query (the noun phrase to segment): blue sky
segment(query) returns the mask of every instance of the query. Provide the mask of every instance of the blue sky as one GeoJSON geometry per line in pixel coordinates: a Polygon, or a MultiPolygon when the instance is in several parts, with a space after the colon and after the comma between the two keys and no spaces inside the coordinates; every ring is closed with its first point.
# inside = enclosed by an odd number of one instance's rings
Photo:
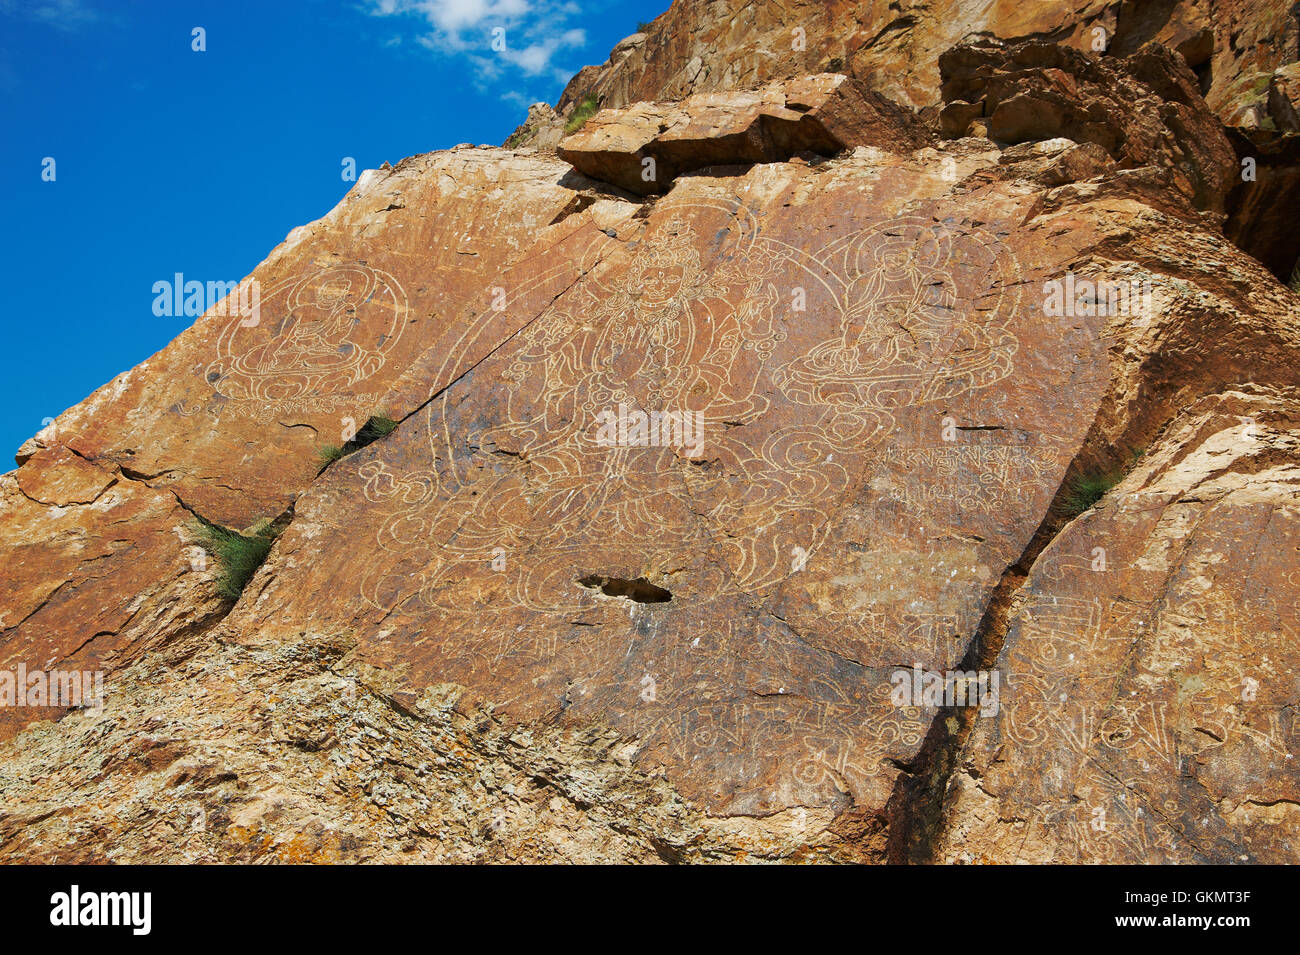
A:
{"type": "Polygon", "coordinates": [[[0,371],[0,471],[10,469],[15,449],[58,413],[161,348],[193,319],[154,316],[152,284],[178,273],[203,280],[235,280],[247,275],[291,229],[327,213],[351,187],[341,176],[343,157],[355,157],[357,171],[462,142],[500,144],[522,120],[531,101],[554,102],[573,71],[604,60],[613,44],[668,8],[665,0],[0,0],[0,271],[5,344],[0,371]],[[493,30],[504,27],[505,52],[492,51],[493,30]],[[204,52],[193,51],[195,27],[205,30],[204,52]],[[54,159],[54,181],[42,181],[45,157],[54,159]]]}

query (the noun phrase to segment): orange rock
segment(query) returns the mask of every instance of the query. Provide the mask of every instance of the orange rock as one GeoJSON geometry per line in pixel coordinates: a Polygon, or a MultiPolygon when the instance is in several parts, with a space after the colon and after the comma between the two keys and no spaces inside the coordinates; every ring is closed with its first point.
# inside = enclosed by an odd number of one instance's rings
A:
{"type": "Polygon", "coordinates": [[[1024,862],[1220,863],[1293,861],[1300,832],[1300,725],[1294,713],[1295,676],[1288,662],[1298,639],[1296,554],[1300,533],[1295,505],[1300,479],[1294,459],[1277,458],[1279,449],[1300,447],[1300,411],[1294,396],[1253,389],[1208,397],[1190,406],[1118,486],[1068,527],[1038,561],[1014,599],[1008,637],[996,665],[1004,672],[1001,708],[995,719],[980,720],[961,757],[964,769],[950,783],[948,812],[935,850],[942,861],[960,861],[980,852],[1024,862]]]}
{"type": "Polygon", "coordinates": [[[521,150],[456,148],[367,174],[333,213],[289,236],[258,269],[260,315],[206,314],[161,353],[104,387],[22,448],[19,468],[0,479],[0,676],[37,670],[105,673],[104,705],[0,708],[0,857],[8,861],[1125,861],[1294,861],[1297,838],[1294,703],[1300,584],[1295,568],[1300,470],[1300,298],[1234,244],[1270,203],[1285,218],[1290,146],[1274,144],[1266,194],[1230,190],[1247,134],[1226,137],[1199,90],[1221,109],[1223,72],[1274,56],[1223,44],[1217,12],[1253,37],[1276,17],[1239,18],[1236,4],[1084,4],[1065,21],[1056,5],[994,4],[972,18],[935,3],[898,15],[879,3],[679,4],[570,88],[605,95],[607,108],[547,156],[558,117],[535,109],[521,150]],[[197,545],[199,519],[260,533],[285,528],[233,606],[216,595],[216,560],[197,545]],[[988,25],[1070,42],[972,40],[942,57],[944,109],[914,115],[863,89],[875,81],[913,105],[938,105],[941,51],[988,25]],[[1110,30],[1111,56],[1078,52],[1095,26],[1110,30]],[[796,24],[808,30],[805,50],[780,48],[796,24]],[[354,432],[381,411],[398,426],[354,432]],[[322,468],[324,445],[351,452],[322,468]]]}
{"type": "Polygon", "coordinates": [[[643,33],[634,34],[617,45],[605,65],[585,67],[570,81],[558,105],[564,115],[587,96],[596,96],[604,107],[615,108],[646,100],[680,100],[693,93],[741,89],[779,78],[826,72],[846,72],[893,100],[918,109],[940,105],[938,62],[941,53],[973,34],[1008,39],[1047,39],[1084,51],[1125,57],[1152,40],[1177,51],[1196,73],[1211,107],[1227,122],[1247,121],[1252,109],[1266,116],[1267,74],[1295,59],[1300,42],[1300,21],[1286,3],[1260,5],[1242,0],[1186,0],[1157,4],[1128,0],[1093,0],[1078,4],[1001,2],[971,6],[944,0],[919,0],[903,6],[883,0],[804,0],[771,4],[735,0],[678,0],[643,33]],[[1263,88],[1256,80],[1265,73],[1263,88]]]}
{"type": "Polygon", "coordinates": [[[828,157],[852,146],[878,146],[895,150],[918,147],[932,138],[909,112],[839,74],[824,74],[770,84],[757,90],[693,95],[677,104],[638,103],[627,109],[601,112],[560,143],[557,154],[581,172],[641,196],[667,191],[679,175],[708,167],[782,161],[807,152],[828,157]]]}

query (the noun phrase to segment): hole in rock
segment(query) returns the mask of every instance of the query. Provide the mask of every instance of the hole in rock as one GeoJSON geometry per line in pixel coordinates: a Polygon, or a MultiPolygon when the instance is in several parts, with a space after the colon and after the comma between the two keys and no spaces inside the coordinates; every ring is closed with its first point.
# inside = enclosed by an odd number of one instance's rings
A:
{"type": "Polygon", "coordinates": [[[630,579],[590,575],[580,579],[578,583],[584,588],[598,590],[609,596],[626,598],[639,603],[661,603],[671,601],[672,595],[670,591],[652,584],[644,578],[630,579]]]}
{"type": "Polygon", "coordinates": [[[1198,86],[1203,96],[1208,95],[1213,83],[1212,60],[1207,60],[1198,66],[1194,67],[1194,72],[1198,80],[1198,86]]]}

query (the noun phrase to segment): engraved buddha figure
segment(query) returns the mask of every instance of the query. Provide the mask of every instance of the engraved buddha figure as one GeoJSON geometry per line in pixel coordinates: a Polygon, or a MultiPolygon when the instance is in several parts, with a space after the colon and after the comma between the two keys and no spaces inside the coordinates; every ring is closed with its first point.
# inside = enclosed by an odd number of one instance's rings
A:
{"type": "Polygon", "coordinates": [[[348,355],[340,351],[353,327],[355,310],[351,302],[351,282],[344,278],[334,278],[316,287],[308,305],[302,306],[290,314],[289,324],[276,345],[258,355],[257,370],[264,373],[278,370],[289,371],[319,368],[348,361],[348,355]]]}
{"type": "Polygon", "coordinates": [[[1006,330],[991,322],[987,304],[978,310],[973,303],[983,301],[1000,268],[998,252],[975,233],[967,234],[931,224],[907,225],[894,232],[862,237],[849,251],[850,277],[844,281],[840,336],[824,342],[790,363],[790,378],[809,400],[842,402],[891,411],[903,405],[940,398],[985,385],[1005,375],[1018,344],[1006,330]]]}
{"type": "Polygon", "coordinates": [[[652,266],[644,269],[637,280],[633,282],[634,293],[644,307],[661,307],[669,303],[676,295],[684,280],[684,271],[682,266],[652,266]]]}

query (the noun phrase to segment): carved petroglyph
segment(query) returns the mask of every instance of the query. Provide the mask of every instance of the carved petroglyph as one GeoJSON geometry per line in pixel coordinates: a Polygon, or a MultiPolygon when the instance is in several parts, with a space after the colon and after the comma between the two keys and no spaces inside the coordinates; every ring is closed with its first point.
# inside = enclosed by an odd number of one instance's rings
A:
{"type": "Polygon", "coordinates": [[[1110,862],[1177,860],[1182,852],[1207,852],[1198,831],[1225,806],[1208,803],[1198,812],[1180,786],[1203,796],[1206,790],[1188,780],[1218,763],[1268,765],[1285,774],[1300,749],[1300,724],[1288,699],[1288,682],[1268,679],[1272,645],[1278,655],[1298,637],[1294,632],[1260,633],[1257,621],[1282,619],[1268,598],[1245,600],[1217,589],[1202,596],[1139,604],[1126,599],[1074,598],[1035,592],[1024,605],[1010,638],[1000,729],[1018,766],[1034,770],[1013,773],[1022,785],[1006,797],[1017,806],[1003,811],[1024,818],[1036,843],[1057,845],[1067,861],[1110,862]]]}
{"type": "MultiPolygon", "coordinates": [[[[813,548],[809,535],[861,470],[871,446],[899,409],[987,386],[1009,373],[1017,341],[1003,326],[1015,295],[993,287],[1012,273],[1010,257],[990,236],[963,234],[931,220],[901,219],[841,239],[816,256],[759,235],[757,222],[741,208],[683,207],[642,242],[626,267],[592,275],[571,298],[525,328],[502,375],[504,414],[488,426],[450,433],[443,403],[432,409],[433,455],[444,469],[392,480],[428,488],[380,535],[401,548],[448,546],[438,562],[477,561],[495,547],[565,547],[598,511],[630,541],[652,540],[666,549],[702,541],[702,525],[727,527],[726,555],[734,589],[751,592],[767,589],[788,574],[791,547],[813,548]],[[680,408],[703,416],[707,467],[689,467],[675,448],[610,448],[596,441],[601,410],[620,405],[652,411],[680,408]],[[788,287],[820,287],[822,307],[834,310],[837,322],[823,322],[834,335],[803,354],[781,356],[788,322],[807,318],[783,312],[788,287]],[[703,268],[695,219],[723,214],[729,242],[711,269],[703,268]],[[466,462],[465,447],[501,452],[525,463],[527,479],[512,469],[487,482],[466,462]],[[771,408],[774,393],[795,425],[751,429],[771,408]],[[682,485],[663,490],[661,474],[676,470],[682,485]],[[474,484],[471,507],[455,496],[474,484]]],[[[537,594],[519,594],[532,609],[569,610],[586,605],[581,595],[537,594]]]]}
{"type": "MultiPolygon", "coordinates": [[[[1229,467],[1213,473],[1231,491],[1207,491],[1185,459],[1185,438],[1164,443],[1097,507],[1072,520],[1035,561],[1025,585],[1009,599],[1007,636],[997,664],[1003,673],[1000,714],[975,726],[960,755],[966,767],[948,789],[952,807],[939,858],[978,858],[984,853],[1031,862],[1117,862],[1264,861],[1291,854],[1300,744],[1294,671],[1285,663],[1297,640],[1293,570],[1297,539],[1294,524],[1276,497],[1261,497],[1229,467]]],[[[1214,418],[1199,426],[1201,440],[1219,433],[1214,418]]]]}
{"type": "Polygon", "coordinates": [[[899,408],[949,398],[993,384],[1010,374],[1019,342],[1004,325],[1019,300],[1016,263],[997,238],[978,229],[963,230],[920,217],[903,217],[845,237],[814,256],[775,242],[785,257],[828,285],[838,307],[840,332],[789,363],[786,372],[788,398],[858,416],[866,409],[886,415],[899,408]]]}
{"type": "MultiPolygon", "coordinates": [[[[921,717],[889,705],[887,679],[848,662],[854,654],[740,627],[726,635],[697,635],[711,650],[677,648],[687,625],[672,613],[715,600],[746,608],[799,570],[831,533],[831,518],[879,469],[900,416],[989,387],[1009,375],[1019,343],[1009,327],[1018,306],[1015,262],[995,237],[979,229],[917,217],[890,220],[831,242],[814,254],[762,234],[758,220],[737,203],[678,204],[659,212],[644,236],[623,246],[600,236],[584,258],[584,279],[524,324],[498,355],[469,371],[453,348],[438,379],[467,378],[431,402],[425,419],[431,459],[424,469],[404,458],[371,459],[361,466],[365,497],[389,509],[377,540],[384,558],[365,570],[363,599],[386,614],[436,621],[410,638],[436,655],[440,672],[457,681],[493,688],[504,663],[538,673],[536,695],[575,704],[594,699],[667,762],[683,762],[706,750],[758,763],[779,759],[791,786],[828,792],[857,791],[880,772],[883,757],[920,743],[921,717]],[[692,413],[703,422],[702,454],[675,447],[614,446],[598,440],[599,416],[610,407],[692,413]],[[628,604],[628,639],[589,625],[615,601],[576,582],[614,568],[670,588],[679,573],[686,587],[655,609],[628,604]],[[833,672],[835,679],[786,697],[780,673],[833,672]],[[756,700],[740,689],[771,673],[772,693],[756,700]],[[822,654],[822,662],[781,668],[781,656],[822,654]],[[647,675],[656,686],[652,704],[639,697],[647,675]],[[470,378],[479,399],[466,411],[470,378]]],[[[978,607],[882,613],[865,638],[887,646],[897,625],[951,661],[978,607]]],[[[1004,489],[1041,473],[1054,460],[1035,448],[987,448],[958,452],[1004,489]]],[[[825,612],[871,620],[872,606],[831,599],[825,612]]],[[[492,316],[486,312],[461,342],[472,342],[492,316]]],[[[889,506],[925,506],[904,492],[889,506]]],[[[527,292],[508,288],[507,310],[527,292]]]]}
{"type": "Polygon", "coordinates": [[[1026,749],[1050,743],[1083,754],[1097,747],[1113,752],[1132,751],[1144,759],[1175,765],[1179,756],[1248,740],[1276,754],[1285,754],[1295,747],[1289,712],[1279,712],[1280,700],[1258,696],[1259,681],[1250,676],[1259,664],[1246,656],[1245,648],[1258,644],[1261,635],[1248,632],[1240,621],[1238,605],[1221,592],[1180,602],[1176,611],[1166,608],[1142,609],[1123,601],[1036,594],[1023,606],[1008,661],[1005,727],[1009,736],[1026,749]],[[1116,673],[1096,661],[1113,658],[1115,646],[1127,647],[1137,658],[1125,683],[1134,687],[1128,697],[1116,696],[1116,673]],[[1198,673],[1188,672],[1189,659],[1207,660],[1198,673]]]}
{"type": "Polygon", "coordinates": [[[262,421],[287,412],[334,412],[354,408],[370,411],[377,396],[356,389],[381,369],[400,336],[406,321],[407,301],[401,286],[387,273],[359,264],[326,268],[277,284],[264,294],[262,306],[263,321],[253,328],[236,319],[226,325],[217,342],[217,358],[205,368],[205,376],[221,399],[222,414],[244,414],[262,421]]]}
{"type": "Polygon", "coordinates": [[[889,496],[915,510],[936,503],[967,510],[1003,507],[1019,499],[1026,484],[1041,484],[1060,465],[1061,451],[1051,446],[1022,446],[1002,444],[972,444],[963,446],[887,447],[882,451],[881,466],[903,476],[888,485],[889,496]]]}
{"type": "MultiPolygon", "coordinates": [[[[1122,779],[1090,763],[1081,772],[1069,799],[1035,808],[1025,817],[1024,826],[1032,830],[1034,842],[1052,841],[1064,848],[1066,856],[1053,861],[1110,864],[1130,862],[1139,859],[1150,861],[1175,859],[1180,840],[1179,835],[1164,815],[1176,813],[1178,804],[1172,800],[1153,803],[1137,790],[1137,779],[1122,779]]],[[[1048,776],[1062,777],[1063,773],[1049,771],[1048,776]]]]}

